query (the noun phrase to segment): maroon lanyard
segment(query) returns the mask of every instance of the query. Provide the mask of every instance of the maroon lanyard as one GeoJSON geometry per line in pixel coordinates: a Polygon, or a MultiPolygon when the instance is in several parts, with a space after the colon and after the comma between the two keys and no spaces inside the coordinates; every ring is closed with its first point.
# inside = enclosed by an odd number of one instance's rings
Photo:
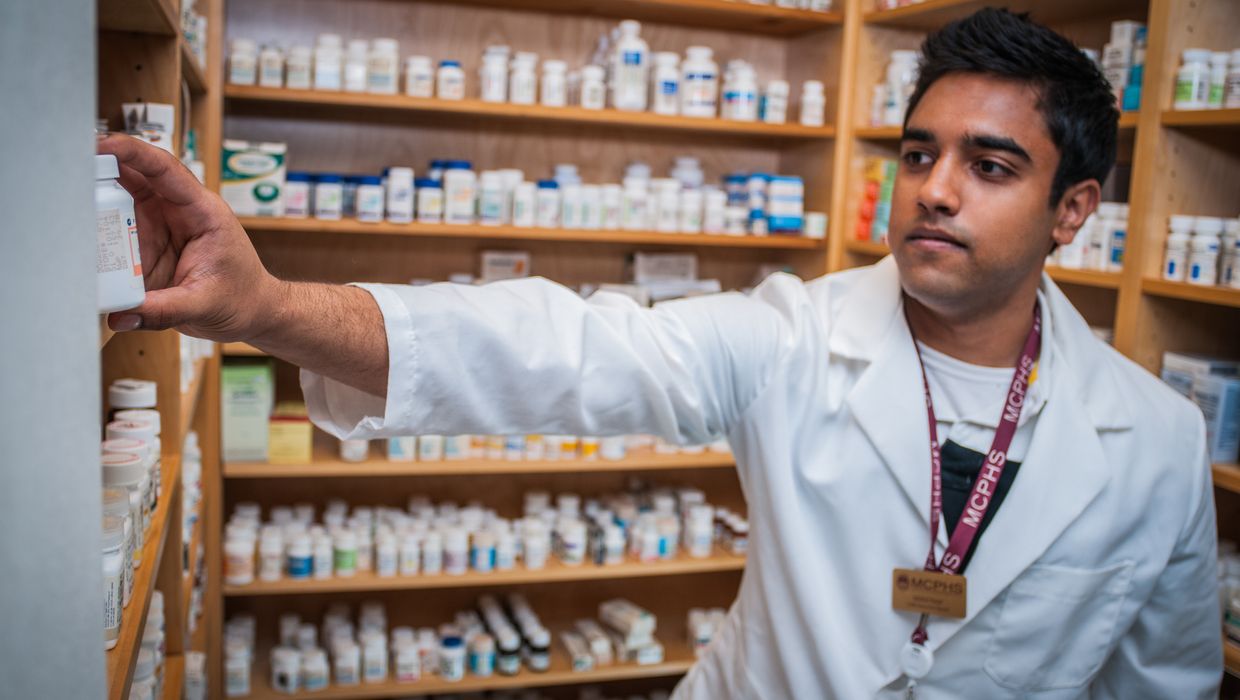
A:
{"type": "MultiPolygon", "coordinates": [[[[936,540],[942,513],[941,449],[937,434],[937,424],[927,376],[919,347],[914,343],[922,373],[929,427],[931,470],[930,547],[924,569],[954,575],[959,573],[966,555],[976,538],[983,519],[996,493],[997,486],[1007,460],[1007,454],[1014,436],[1026,396],[1030,376],[1037,360],[1041,337],[1041,320],[1039,304],[1035,302],[1032,327],[1027,337],[1008,392],[992,444],[941,561],[936,561],[936,540]]],[[[915,644],[924,644],[928,637],[926,629],[927,616],[923,614],[911,638],[915,644]]]]}

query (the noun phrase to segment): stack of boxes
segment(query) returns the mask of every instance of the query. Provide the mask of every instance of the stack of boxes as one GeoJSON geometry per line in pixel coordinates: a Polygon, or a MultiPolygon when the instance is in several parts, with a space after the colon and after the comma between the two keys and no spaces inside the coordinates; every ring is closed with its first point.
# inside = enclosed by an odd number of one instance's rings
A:
{"type": "Polygon", "coordinates": [[[889,226],[892,196],[897,168],[897,163],[893,158],[871,157],[866,160],[864,187],[859,207],[855,239],[861,241],[881,242],[885,240],[889,226]]]}
{"type": "Polygon", "coordinates": [[[1141,88],[1146,51],[1146,27],[1139,22],[1128,20],[1112,21],[1110,41],[1103,48],[1101,62],[1104,75],[1113,88],[1117,104],[1123,111],[1136,111],[1140,108],[1141,98],[1141,88]]]}
{"type": "Polygon", "coordinates": [[[1228,360],[1197,354],[1166,352],[1163,359],[1162,379],[1177,391],[1191,400],[1200,408],[1205,418],[1207,433],[1207,452],[1212,463],[1236,463],[1240,457],[1240,361],[1228,360]]]}

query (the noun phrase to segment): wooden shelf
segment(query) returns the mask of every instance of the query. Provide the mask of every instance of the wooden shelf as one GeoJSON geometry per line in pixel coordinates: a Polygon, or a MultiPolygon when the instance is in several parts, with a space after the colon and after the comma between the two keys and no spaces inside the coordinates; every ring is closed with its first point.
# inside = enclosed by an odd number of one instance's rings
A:
{"type": "MultiPolygon", "coordinates": [[[[1092,0],[1088,3],[1077,0],[1007,0],[1001,4],[1012,11],[1030,11],[1035,21],[1054,24],[1096,17],[1111,19],[1115,13],[1128,13],[1135,19],[1144,19],[1149,11],[1145,0],[1092,0]]],[[[983,7],[993,5],[992,0],[926,0],[920,3],[889,10],[870,10],[864,14],[864,23],[892,26],[930,31],[968,15],[983,7]]],[[[867,0],[868,6],[873,6],[872,0],[867,0]]]]}
{"type": "Polygon", "coordinates": [[[819,249],[825,247],[827,240],[785,235],[755,236],[739,236],[704,234],[679,234],[642,231],[543,229],[503,226],[428,224],[421,223],[395,224],[386,222],[366,223],[350,219],[330,221],[311,218],[301,219],[287,218],[239,217],[241,223],[248,231],[381,235],[395,235],[439,239],[466,239],[508,242],[527,241],[617,243],[632,245],[663,245],[760,249],[819,249]]]}
{"type": "Polygon", "coordinates": [[[602,566],[588,563],[578,566],[568,566],[553,557],[542,570],[531,570],[519,567],[510,571],[496,571],[488,573],[469,572],[455,577],[444,574],[408,576],[380,577],[371,572],[360,572],[352,578],[308,579],[283,579],[271,582],[257,580],[251,584],[242,586],[224,585],[224,596],[236,597],[271,596],[276,595],[483,587],[488,586],[539,584],[695,574],[743,570],[746,558],[716,550],[709,558],[695,559],[683,554],[674,560],[646,563],[630,559],[618,565],[602,566]]]}
{"type": "Polygon", "coordinates": [[[864,241],[856,240],[850,240],[845,243],[845,249],[852,253],[876,257],[883,257],[889,254],[890,250],[885,242],[864,241]]]}
{"type": "Polygon", "coordinates": [[[1234,464],[1214,464],[1212,468],[1214,486],[1218,487],[1234,493],[1240,494],[1240,465],[1234,464]]]}
{"type": "Polygon", "coordinates": [[[178,441],[173,447],[179,452],[183,446],[185,437],[193,424],[193,420],[199,397],[202,392],[202,386],[206,368],[207,358],[195,360],[194,376],[188,389],[182,393],[180,411],[181,423],[177,437],[178,441]]]}
{"type": "Polygon", "coordinates": [[[1229,675],[1240,677],[1240,646],[1224,638],[1224,669],[1229,675]]]}
{"type": "Polygon", "coordinates": [[[183,691],[185,670],[185,661],[183,655],[169,655],[165,657],[162,693],[162,700],[181,700],[183,691]]]}
{"type": "Polygon", "coordinates": [[[229,84],[224,88],[225,97],[235,103],[243,102],[261,105],[277,105],[281,103],[297,108],[312,106],[355,111],[382,110],[433,115],[468,116],[521,122],[536,121],[616,128],[633,128],[675,131],[682,134],[698,134],[714,137],[725,135],[791,140],[819,140],[832,138],[835,132],[832,126],[806,127],[797,123],[775,124],[662,115],[651,112],[624,112],[612,109],[588,110],[578,107],[552,107],[485,102],[477,99],[449,100],[392,95],[270,88],[229,84]]]}
{"type": "Polygon", "coordinates": [[[319,438],[314,447],[314,461],[307,465],[282,465],[263,462],[227,462],[222,466],[225,478],[292,478],[410,476],[446,476],[514,474],[592,473],[643,470],[671,470],[734,467],[734,455],[707,451],[701,454],[658,454],[651,450],[631,453],[622,460],[538,460],[446,460],[431,462],[394,462],[386,460],[378,446],[372,444],[372,454],[367,461],[355,463],[340,460],[330,439],[319,438]]]}
{"type": "Polygon", "coordinates": [[[1052,279],[1061,284],[1071,284],[1106,289],[1119,290],[1121,279],[1121,274],[1117,272],[1111,272],[1092,270],[1063,268],[1057,266],[1047,265],[1045,269],[1052,279]]]}
{"type": "Polygon", "coordinates": [[[616,664],[585,672],[572,672],[570,661],[563,652],[557,635],[553,634],[555,641],[552,646],[550,669],[538,674],[524,667],[516,676],[495,675],[485,678],[467,675],[460,682],[447,682],[434,675],[424,676],[419,681],[407,683],[390,682],[343,687],[333,685],[323,690],[291,694],[278,693],[271,688],[267,649],[257,653],[252,673],[252,690],[248,700],[287,700],[291,698],[334,700],[361,700],[374,698],[407,697],[441,694],[473,693],[481,691],[580,684],[684,675],[696,660],[682,639],[659,640],[665,644],[665,659],[664,663],[640,666],[633,663],[616,664]]]}
{"type": "Polygon", "coordinates": [[[204,69],[193,54],[187,42],[182,36],[178,41],[182,74],[183,79],[187,82],[191,93],[195,95],[200,95],[205,93],[207,89],[207,83],[204,69]]]}
{"type": "Polygon", "coordinates": [[[121,629],[117,645],[106,653],[106,662],[108,682],[108,699],[113,700],[124,700],[128,696],[138,652],[140,648],[141,637],[169,531],[169,515],[173,499],[180,491],[173,486],[180,480],[180,458],[176,455],[165,455],[162,460],[161,482],[164,486],[163,495],[153,516],[143,548],[141,567],[135,570],[131,603],[123,612],[121,629]]]}
{"type": "Polygon", "coordinates": [[[1208,304],[1240,308],[1240,290],[1216,286],[1199,286],[1186,283],[1147,278],[1142,280],[1141,287],[1143,292],[1149,295],[1178,299],[1208,304]]]}
{"type": "Polygon", "coordinates": [[[1181,127],[1215,127],[1236,129],[1240,128],[1240,107],[1231,109],[1191,110],[1171,110],[1162,112],[1162,122],[1164,126],[1181,127]]]}
{"type": "Polygon", "coordinates": [[[99,340],[99,347],[101,351],[116,334],[109,326],[107,322],[108,314],[99,314],[99,329],[100,333],[99,340]]]}
{"type": "Polygon", "coordinates": [[[227,357],[267,357],[267,353],[255,347],[243,342],[230,342],[220,344],[221,354],[227,357]]]}
{"type": "Polygon", "coordinates": [[[97,21],[99,30],[131,32],[172,36],[178,33],[177,11],[172,0],[97,0],[97,21]]]}
{"type": "Polygon", "coordinates": [[[1133,111],[1124,111],[1126,112],[1121,112],[1118,125],[1121,131],[1128,130],[1135,130],[1137,127],[1139,116],[1139,112],[1133,111]]]}

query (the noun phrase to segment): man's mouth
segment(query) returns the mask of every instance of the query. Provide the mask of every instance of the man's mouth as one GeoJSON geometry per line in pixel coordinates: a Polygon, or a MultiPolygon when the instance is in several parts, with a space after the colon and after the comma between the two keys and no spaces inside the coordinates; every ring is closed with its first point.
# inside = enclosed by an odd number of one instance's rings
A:
{"type": "Polygon", "coordinates": [[[968,248],[960,239],[943,230],[930,227],[916,227],[906,237],[907,242],[938,249],[955,248],[963,249],[968,248]]]}

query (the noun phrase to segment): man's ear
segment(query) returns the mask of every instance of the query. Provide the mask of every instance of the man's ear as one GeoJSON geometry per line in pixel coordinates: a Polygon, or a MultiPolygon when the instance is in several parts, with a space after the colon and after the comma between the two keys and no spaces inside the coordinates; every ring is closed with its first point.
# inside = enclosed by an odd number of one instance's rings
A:
{"type": "Polygon", "coordinates": [[[1071,186],[1066,190],[1056,208],[1055,224],[1051,234],[1056,245],[1065,246],[1071,243],[1086,220],[1097,208],[1101,198],[1100,185],[1097,180],[1089,179],[1071,186]]]}

